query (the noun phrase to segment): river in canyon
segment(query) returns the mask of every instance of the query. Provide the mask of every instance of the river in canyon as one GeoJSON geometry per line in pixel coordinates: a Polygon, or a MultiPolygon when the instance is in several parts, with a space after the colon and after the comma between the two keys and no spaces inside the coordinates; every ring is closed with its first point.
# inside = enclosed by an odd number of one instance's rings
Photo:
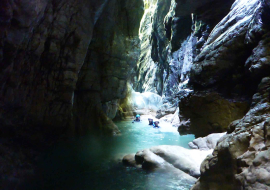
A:
{"type": "Polygon", "coordinates": [[[146,118],[141,123],[134,123],[130,120],[115,122],[121,131],[121,136],[105,137],[101,137],[87,136],[61,143],[48,152],[44,153],[41,160],[38,161],[38,169],[35,179],[30,180],[25,184],[24,188],[30,190],[34,189],[67,190],[144,190],[185,190],[191,187],[174,176],[167,173],[153,172],[150,173],[143,170],[124,166],[121,162],[122,157],[127,154],[136,152],[143,149],[159,145],[177,145],[188,148],[188,143],[194,139],[194,135],[188,135],[180,136],[176,128],[167,123],[161,123],[161,129],[155,129],[148,125],[146,118]]]}

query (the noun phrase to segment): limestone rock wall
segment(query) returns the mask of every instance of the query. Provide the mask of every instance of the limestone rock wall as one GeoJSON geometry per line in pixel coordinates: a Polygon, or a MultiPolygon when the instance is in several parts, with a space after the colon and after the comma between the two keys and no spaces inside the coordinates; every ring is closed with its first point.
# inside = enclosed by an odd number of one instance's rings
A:
{"type": "Polygon", "coordinates": [[[138,58],[139,50],[139,41],[138,32],[143,11],[143,0],[22,0],[18,1],[12,0],[1,0],[0,6],[0,137],[1,164],[0,173],[1,187],[5,189],[18,189],[25,179],[37,174],[34,169],[41,152],[57,140],[63,139],[62,135],[69,134],[73,137],[77,135],[84,135],[89,132],[93,134],[117,134],[119,130],[112,121],[118,108],[119,99],[125,97],[128,78],[132,74],[138,58]]]}
{"type": "Polygon", "coordinates": [[[267,77],[262,79],[257,92],[253,97],[253,105],[248,113],[243,118],[232,123],[229,127],[228,134],[220,139],[216,148],[212,155],[208,156],[202,164],[201,167],[201,178],[192,189],[196,190],[209,189],[269,189],[269,177],[270,175],[268,170],[269,166],[269,116],[270,112],[269,105],[269,95],[270,91],[269,84],[270,78],[267,77]]]}
{"type": "Polygon", "coordinates": [[[180,113],[183,118],[183,125],[181,126],[180,131],[189,130],[198,136],[202,136],[214,132],[221,132],[226,130],[226,128],[233,120],[240,119],[245,115],[251,103],[251,99],[262,77],[267,76],[266,72],[268,71],[266,50],[268,49],[268,44],[266,41],[269,22],[267,18],[268,16],[267,9],[262,1],[235,1],[229,13],[216,25],[193,61],[190,72],[190,78],[189,85],[193,92],[188,94],[183,92],[179,94],[180,100],[180,113]],[[188,124],[184,121],[189,119],[188,124]],[[218,106],[219,101],[223,102],[218,106]]]}
{"type": "Polygon", "coordinates": [[[140,59],[137,65],[137,78],[134,79],[135,89],[139,91],[147,91],[156,92],[163,96],[163,103],[179,104],[180,129],[188,130],[197,136],[204,136],[214,132],[228,132],[217,144],[214,153],[205,160],[201,166],[201,177],[193,188],[197,190],[207,189],[269,189],[269,145],[268,141],[269,95],[269,54],[270,4],[269,0],[252,0],[218,1],[213,0],[195,1],[174,0],[165,4],[160,1],[147,1],[149,12],[145,14],[141,23],[142,45],[140,59]],[[159,17],[154,15],[159,11],[159,17]]]}
{"type": "MultiPolygon", "coordinates": [[[[140,49],[140,40],[138,34],[141,19],[143,12],[143,1],[128,1],[119,0],[115,1],[109,1],[99,19],[94,30],[93,39],[90,44],[83,67],[80,72],[75,93],[74,118],[74,125],[81,127],[77,130],[81,131],[85,128],[95,129],[92,122],[93,121],[97,120],[98,126],[103,127],[107,125],[103,120],[99,119],[99,115],[105,113],[111,119],[115,118],[118,108],[119,100],[125,98],[127,94],[127,82],[133,74],[133,68],[135,67],[138,60],[140,49]]],[[[108,131],[102,131],[105,132],[111,133],[115,130],[108,129],[108,131]]]]}
{"type": "Polygon", "coordinates": [[[213,154],[207,157],[201,166],[201,177],[192,189],[194,190],[213,189],[225,190],[244,189],[269,189],[269,150],[268,135],[270,95],[269,80],[269,67],[267,66],[269,62],[269,19],[270,1],[244,1],[238,0],[233,5],[231,11],[216,27],[212,32],[205,45],[201,53],[197,58],[192,68],[191,80],[198,88],[213,88],[217,91],[222,92],[221,86],[227,90],[223,94],[229,92],[239,97],[244,94],[249,95],[253,93],[250,109],[244,117],[231,123],[228,127],[227,134],[219,140],[213,154]],[[231,85],[224,86],[224,83],[228,83],[229,79],[231,85]]]}
{"type": "Polygon", "coordinates": [[[124,97],[125,95],[127,77],[132,67],[136,63],[138,40],[138,33],[139,25],[143,12],[143,1],[103,0],[94,1],[78,0],[59,0],[55,1],[47,0],[30,1],[26,0],[21,1],[3,0],[0,4],[0,61],[1,65],[0,74],[0,114],[1,130],[6,134],[21,130],[31,133],[40,133],[52,136],[62,134],[68,130],[80,133],[99,126],[100,122],[84,116],[93,116],[102,115],[109,120],[104,113],[111,112],[107,115],[113,119],[114,111],[107,111],[113,109],[111,102],[124,97]]]}
{"type": "Polygon", "coordinates": [[[180,110],[181,126],[180,130],[181,134],[188,133],[192,133],[198,136],[205,136],[212,132],[221,132],[225,130],[230,122],[236,119],[240,119],[248,110],[249,105],[249,101],[239,98],[229,97],[221,93],[221,95],[206,91],[202,93],[198,93],[198,87],[192,92],[191,83],[195,86],[193,74],[189,72],[194,72],[194,66],[198,57],[203,53],[203,49],[212,30],[229,11],[234,1],[223,1],[207,0],[198,2],[196,1],[160,1],[145,1],[145,12],[141,22],[140,30],[141,46],[141,51],[140,58],[137,64],[137,77],[134,81],[134,89],[141,92],[148,91],[160,94],[163,98],[163,104],[169,107],[177,107],[179,102],[180,110]],[[182,96],[179,90],[191,88],[191,90],[184,90],[184,95],[187,91],[188,96],[182,96]],[[196,97],[200,97],[199,104],[196,97]],[[189,82],[190,75],[192,75],[191,81],[189,82]],[[214,107],[218,104],[220,105],[218,108],[214,107]]]}
{"type": "MultiPolygon", "coordinates": [[[[141,49],[140,59],[137,64],[137,75],[134,81],[134,89],[141,92],[146,91],[155,92],[162,96],[167,93],[171,94],[168,88],[172,88],[174,84],[179,83],[179,75],[171,65],[172,53],[180,49],[185,49],[186,44],[183,42],[192,35],[192,45],[194,48],[189,53],[193,59],[196,54],[196,49],[199,49],[204,43],[209,34],[210,30],[226,15],[234,0],[220,2],[215,0],[193,1],[169,0],[170,1],[158,0],[144,0],[145,10],[140,27],[141,49]],[[174,79],[168,79],[173,75],[175,75],[174,79]]],[[[182,55],[176,58],[179,63],[183,59],[182,55]]]]}
{"type": "Polygon", "coordinates": [[[165,63],[167,55],[166,47],[169,42],[168,38],[166,37],[165,26],[163,23],[166,15],[170,10],[170,7],[173,2],[165,0],[145,0],[144,2],[145,10],[144,15],[141,21],[140,31],[141,47],[140,45],[141,51],[139,61],[137,65],[137,74],[134,89],[137,91],[143,92],[146,91],[158,93],[160,95],[162,95],[163,87],[163,73],[165,69],[166,65],[165,63]]]}

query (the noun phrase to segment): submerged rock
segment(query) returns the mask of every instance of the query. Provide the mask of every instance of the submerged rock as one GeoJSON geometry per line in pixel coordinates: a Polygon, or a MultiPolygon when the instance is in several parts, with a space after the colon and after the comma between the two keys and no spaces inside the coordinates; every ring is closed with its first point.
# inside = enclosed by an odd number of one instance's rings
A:
{"type": "Polygon", "coordinates": [[[125,156],[124,156],[122,160],[122,163],[127,166],[136,167],[141,167],[141,165],[137,164],[135,158],[135,154],[129,154],[125,156]]]}

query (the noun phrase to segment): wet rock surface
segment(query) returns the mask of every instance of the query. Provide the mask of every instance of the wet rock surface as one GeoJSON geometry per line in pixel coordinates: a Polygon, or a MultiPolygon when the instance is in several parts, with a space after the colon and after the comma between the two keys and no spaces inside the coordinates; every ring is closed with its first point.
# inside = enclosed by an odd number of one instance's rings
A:
{"type": "Polygon", "coordinates": [[[169,114],[161,118],[160,117],[160,121],[161,121],[172,123],[170,124],[174,127],[179,127],[180,125],[179,112],[179,108],[177,108],[177,110],[173,113],[175,114],[169,114]]]}
{"type": "Polygon", "coordinates": [[[181,175],[182,178],[189,180],[189,183],[195,182],[193,177],[200,177],[200,172],[199,168],[201,163],[206,156],[212,153],[212,150],[205,151],[185,149],[185,148],[178,146],[161,145],[161,146],[154,147],[147,149],[139,151],[134,155],[134,154],[127,155],[123,158],[122,162],[126,165],[131,166],[141,167],[146,170],[153,171],[159,170],[167,172],[175,172],[181,175]]]}

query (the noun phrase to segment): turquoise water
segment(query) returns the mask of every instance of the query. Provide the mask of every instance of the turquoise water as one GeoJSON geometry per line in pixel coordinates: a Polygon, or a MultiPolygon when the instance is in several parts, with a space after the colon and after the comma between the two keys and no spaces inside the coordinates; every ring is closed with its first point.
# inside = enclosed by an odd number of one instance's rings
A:
{"type": "Polygon", "coordinates": [[[44,155],[43,159],[39,161],[38,172],[35,179],[25,185],[24,189],[73,190],[177,190],[188,189],[191,187],[183,183],[170,174],[156,173],[148,173],[142,170],[123,166],[120,159],[126,154],[130,153],[134,153],[139,150],[159,145],[179,145],[188,148],[188,143],[194,139],[193,135],[180,136],[177,129],[163,124],[160,129],[155,129],[148,125],[146,120],[141,123],[136,123],[132,124],[131,121],[123,121],[115,123],[121,131],[122,135],[111,137],[85,137],[60,144],[44,155]]]}

